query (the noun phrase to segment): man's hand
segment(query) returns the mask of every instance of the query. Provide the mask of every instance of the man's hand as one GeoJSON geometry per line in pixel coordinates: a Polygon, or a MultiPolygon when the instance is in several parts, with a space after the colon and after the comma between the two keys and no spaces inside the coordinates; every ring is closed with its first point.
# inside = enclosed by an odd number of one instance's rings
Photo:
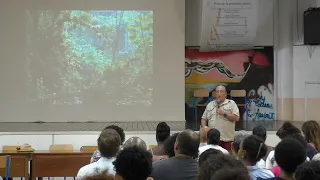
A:
{"type": "Polygon", "coordinates": [[[216,114],[223,116],[224,115],[224,111],[222,111],[219,107],[216,111],[216,114]]]}

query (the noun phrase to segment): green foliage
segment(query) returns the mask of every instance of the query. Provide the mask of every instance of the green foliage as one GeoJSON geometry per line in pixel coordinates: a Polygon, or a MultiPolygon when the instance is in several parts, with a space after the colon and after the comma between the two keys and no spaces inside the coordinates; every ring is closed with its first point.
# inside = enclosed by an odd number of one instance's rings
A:
{"type": "MultiPolygon", "coordinates": [[[[30,31],[36,31],[30,35],[42,34],[41,37],[33,37],[28,39],[39,39],[34,44],[40,51],[34,50],[28,59],[42,64],[44,71],[40,71],[36,69],[29,70],[35,74],[30,75],[32,79],[37,79],[37,89],[42,98],[51,97],[55,94],[55,98],[60,95],[66,93],[73,93],[75,97],[80,93],[91,92],[91,89],[97,89],[101,90],[103,94],[111,94],[112,98],[119,98],[114,101],[138,101],[133,99],[129,99],[140,95],[147,96],[146,99],[150,98],[152,90],[153,58],[153,12],[123,11],[62,11],[58,12],[48,11],[40,11],[35,15],[30,14],[31,18],[37,17],[37,28],[30,31]],[[118,89],[123,89],[123,94],[117,97],[113,95],[118,89]],[[54,74],[56,79],[46,79],[54,74]],[[51,44],[47,47],[39,47],[44,44],[51,44]],[[49,57],[44,60],[35,57],[49,57]],[[49,87],[51,81],[54,81],[52,87],[49,87]],[[110,85],[115,87],[109,88],[105,88],[110,85]],[[148,86],[142,88],[141,84],[148,86]],[[52,59],[49,63],[48,59],[52,59]]],[[[30,69],[34,68],[33,62],[29,62],[30,69]]]]}

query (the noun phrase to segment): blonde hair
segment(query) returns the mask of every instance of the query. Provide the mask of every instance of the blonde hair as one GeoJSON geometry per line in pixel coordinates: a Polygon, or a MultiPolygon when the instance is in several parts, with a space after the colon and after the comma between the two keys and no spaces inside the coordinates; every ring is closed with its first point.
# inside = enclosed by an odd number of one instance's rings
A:
{"type": "Polygon", "coordinates": [[[319,152],[320,150],[320,127],[318,123],[316,121],[310,120],[311,121],[306,121],[302,126],[302,130],[305,137],[308,142],[309,143],[313,143],[315,149],[319,152]]]}

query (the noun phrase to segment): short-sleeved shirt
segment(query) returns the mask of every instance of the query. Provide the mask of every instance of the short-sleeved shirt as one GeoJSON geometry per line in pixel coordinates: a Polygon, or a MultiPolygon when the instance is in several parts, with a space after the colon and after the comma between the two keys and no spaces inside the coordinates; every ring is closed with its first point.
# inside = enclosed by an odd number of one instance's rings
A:
{"type": "MultiPolygon", "coordinates": [[[[216,114],[216,111],[218,107],[218,105],[216,101],[212,101],[207,105],[202,117],[204,119],[208,121],[208,127],[218,129],[220,132],[220,140],[225,142],[229,142],[234,140],[235,132],[235,122],[229,120],[225,117],[221,115],[216,114]]],[[[224,112],[229,114],[233,114],[239,116],[239,109],[237,105],[233,100],[225,99],[225,101],[219,105],[219,108],[224,112]]]]}
{"type": "Polygon", "coordinates": [[[77,176],[77,179],[81,179],[86,176],[89,176],[96,173],[100,173],[105,170],[108,170],[108,173],[115,175],[114,167],[113,162],[116,158],[109,158],[101,157],[99,160],[93,163],[87,165],[79,169],[77,176]]]}

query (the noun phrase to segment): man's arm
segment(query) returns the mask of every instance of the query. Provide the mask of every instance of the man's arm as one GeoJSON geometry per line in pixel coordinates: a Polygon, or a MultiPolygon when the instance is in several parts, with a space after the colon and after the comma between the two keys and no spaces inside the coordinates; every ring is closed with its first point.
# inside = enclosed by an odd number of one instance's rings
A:
{"type": "Polygon", "coordinates": [[[207,126],[208,122],[207,116],[208,110],[208,105],[210,104],[207,104],[207,105],[201,119],[201,127],[203,127],[207,126]]]}
{"type": "Polygon", "coordinates": [[[201,118],[201,127],[203,127],[207,126],[207,120],[203,118],[201,118]]]}
{"type": "Polygon", "coordinates": [[[239,113],[239,109],[237,105],[234,101],[230,102],[232,103],[231,108],[231,113],[224,113],[225,118],[226,118],[231,121],[239,121],[240,118],[239,113]]]}

